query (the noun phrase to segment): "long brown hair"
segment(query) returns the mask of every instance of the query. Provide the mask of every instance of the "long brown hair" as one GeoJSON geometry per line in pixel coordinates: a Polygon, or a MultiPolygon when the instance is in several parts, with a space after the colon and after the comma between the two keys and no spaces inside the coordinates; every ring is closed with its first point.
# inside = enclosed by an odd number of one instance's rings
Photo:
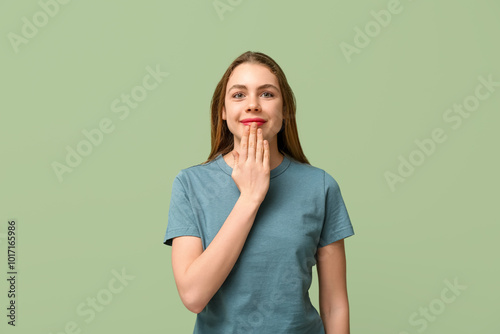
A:
{"type": "Polygon", "coordinates": [[[246,63],[260,64],[266,66],[277,77],[282,94],[283,102],[283,126],[277,135],[279,152],[300,162],[310,164],[303,152],[299,140],[296,122],[296,104],[293,92],[287,81],[285,74],[277,63],[270,57],[262,53],[258,52],[247,51],[235,59],[228,68],[216,87],[211,102],[211,151],[207,159],[203,164],[210,162],[220,154],[224,155],[230,152],[234,149],[234,136],[230,131],[225,120],[222,119],[222,109],[224,105],[227,83],[232,72],[239,65],[246,63]]]}

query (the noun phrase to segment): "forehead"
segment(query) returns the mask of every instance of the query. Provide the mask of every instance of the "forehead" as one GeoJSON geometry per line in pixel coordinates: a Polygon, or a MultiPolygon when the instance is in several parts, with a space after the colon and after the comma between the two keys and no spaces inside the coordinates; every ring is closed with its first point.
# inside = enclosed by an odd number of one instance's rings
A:
{"type": "Polygon", "coordinates": [[[252,86],[258,86],[264,84],[273,84],[278,86],[278,82],[277,77],[268,69],[270,68],[260,64],[244,63],[239,65],[234,69],[229,78],[227,87],[229,87],[234,84],[240,84],[245,85],[250,88],[252,86]]]}

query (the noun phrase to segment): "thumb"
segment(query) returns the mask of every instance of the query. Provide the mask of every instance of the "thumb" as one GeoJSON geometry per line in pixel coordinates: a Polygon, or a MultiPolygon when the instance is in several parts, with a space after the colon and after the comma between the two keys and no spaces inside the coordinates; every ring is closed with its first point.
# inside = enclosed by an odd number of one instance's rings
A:
{"type": "Polygon", "coordinates": [[[239,159],[239,153],[235,151],[233,152],[232,153],[234,161],[234,164],[233,169],[236,165],[237,166],[239,159]]]}

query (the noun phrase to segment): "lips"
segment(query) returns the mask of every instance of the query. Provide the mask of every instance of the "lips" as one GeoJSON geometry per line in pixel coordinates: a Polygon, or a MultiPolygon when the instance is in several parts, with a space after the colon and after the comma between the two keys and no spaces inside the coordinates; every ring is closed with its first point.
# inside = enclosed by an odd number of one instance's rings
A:
{"type": "Polygon", "coordinates": [[[264,119],[258,118],[248,118],[241,121],[244,125],[251,125],[252,122],[256,122],[258,126],[259,126],[265,123],[266,121],[264,119]]]}

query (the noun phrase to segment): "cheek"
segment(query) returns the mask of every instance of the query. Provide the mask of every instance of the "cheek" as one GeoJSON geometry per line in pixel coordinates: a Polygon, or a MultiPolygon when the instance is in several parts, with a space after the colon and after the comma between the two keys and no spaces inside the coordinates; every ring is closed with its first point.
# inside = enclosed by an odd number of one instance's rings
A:
{"type": "Polygon", "coordinates": [[[239,125],[238,118],[235,114],[236,113],[232,113],[231,110],[226,110],[226,119],[225,121],[229,130],[232,134],[237,134],[239,125]]]}
{"type": "Polygon", "coordinates": [[[276,123],[274,126],[274,132],[277,133],[281,130],[282,125],[282,121],[281,123],[276,123]]]}
{"type": "Polygon", "coordinates": [[[225,105],[225,116],[227,120],[232,121],[234,120],[236,113],[236,109],[234,105],[229,102],[226,102],[225,105]]]}

